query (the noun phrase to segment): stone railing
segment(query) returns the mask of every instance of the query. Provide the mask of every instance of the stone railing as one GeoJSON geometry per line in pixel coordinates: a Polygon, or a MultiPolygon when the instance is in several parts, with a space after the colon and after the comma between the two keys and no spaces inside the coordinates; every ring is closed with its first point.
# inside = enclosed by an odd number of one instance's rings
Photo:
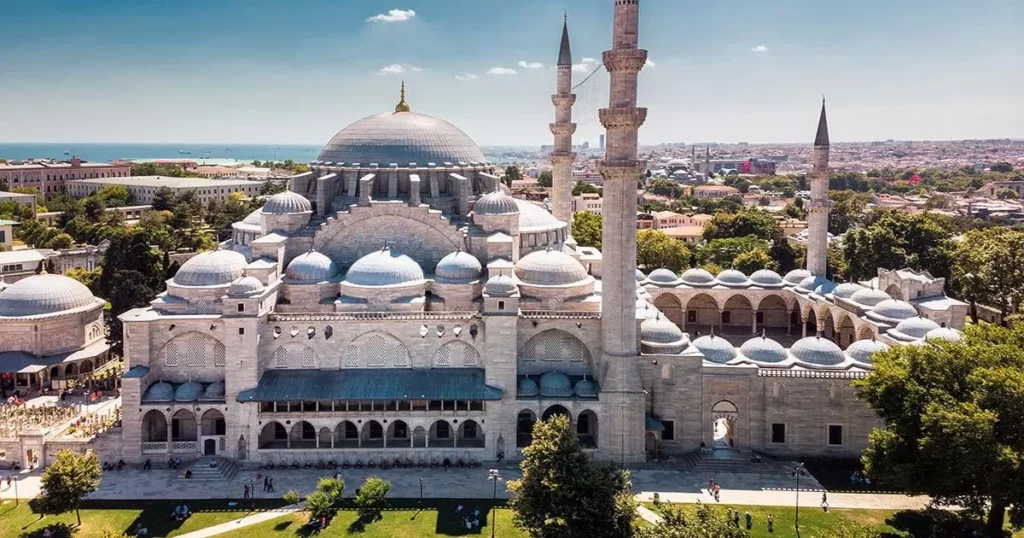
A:
{"type": "Polygon", "coordinates": [[[198,441],[179,441],[171,443],[171,453],[195,453],[199,451],[199,446],[198,441]]]}
{"type": "Polygon", "coordinates": [[[601,319],[600,312],[549,311],[530,310],[522,310],[520,316],[525,319],[601,319]]]}
{"type": "Polygon", "coordinates": [[[267,317],[269,322],[304,322],[358,320],[466,320],[480,318],[480,312],[462,311],[454,311],[450,312],[377,312],[343,313],[299,314],[274,314],[267,317]]]}
{"type": "Polygon", "coordinates": [[[169,444],[166,442],[142,442],[142,454],[167,453],[169,444]]]}

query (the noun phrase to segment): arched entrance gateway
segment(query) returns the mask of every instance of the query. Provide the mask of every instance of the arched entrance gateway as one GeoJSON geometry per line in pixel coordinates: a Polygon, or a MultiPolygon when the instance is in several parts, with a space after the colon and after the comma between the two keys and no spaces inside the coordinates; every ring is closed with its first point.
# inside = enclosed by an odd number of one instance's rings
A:
{"type": "Polygon", "coordinates": [[[712,448],[716,449],[736,449],[736,426],[738,422],[738,409],[735,404],[727,400],[721,400],[712,407],[711,419],[712,437],[712,448]]]}

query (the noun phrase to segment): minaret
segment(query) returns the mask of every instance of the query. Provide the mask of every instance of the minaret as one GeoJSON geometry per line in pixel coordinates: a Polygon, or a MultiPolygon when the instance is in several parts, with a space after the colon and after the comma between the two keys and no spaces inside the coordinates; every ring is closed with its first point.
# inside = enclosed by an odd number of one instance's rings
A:
{"type": "Polygon", "coordinates": [[[557,66],[557,82],[556,93],[552,95],[552,101],[555,107],[555,122],[550,124],[550,130],[554,138],[554,149],[550,155],[552,166],[552,212],[554,217],[563,222],[570,223],[572,218],[571,184],[572,166],[577,154],[572,151],[572,138],[577,126],[572,121],[572,108],[577,96],[571,93],[572,63],[566,16],[564,20],[557,66]]]}
{"type": "Polygon", "coordinates": [[[706,151],[704,163],[705,167],[704,173],[705,179],[712,175],[711,162],[710,150],[710,146],[706,146],[706,151]]]}
{"type": "Polygon", "coordinates": [[[644,401],[637,364],[636,269],[636,232],[637,184],[645,171],[646,162],[638,160],[638,129],[646,120],[647,108],[637,108],[637,78],[647,59],[647,51],[638,48],[639,0],[614,0],[613,48],[603,53],[603,62],[610,75],[610,107],[599,110],[599,119],[607,131],[606,154],[598,166],[604,181],[602,243],[602,358],[606,374],[601,383],[602,401],[607,397],[611,417],[609,445],[605,447],[610,455],[625,461],[639,461],[644,457],[644,401]]]}
{"type": "Polygon", "coordinates": [[[808,237],[807,270],[814,275],[823,277],[826,275],[828,243],[827,235],[830,205],[829,194],[829,140],[824,97],[813,150],[813,169],[810,176],[811,197],[808,206],[808,237]]]}

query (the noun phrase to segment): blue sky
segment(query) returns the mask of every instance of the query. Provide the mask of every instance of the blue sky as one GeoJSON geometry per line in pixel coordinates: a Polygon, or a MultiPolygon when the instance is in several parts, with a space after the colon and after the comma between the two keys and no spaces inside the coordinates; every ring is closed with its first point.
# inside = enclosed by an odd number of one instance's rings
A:
{"type": "MultiPolygon", "coordinates": [[[[535,145],[549,142],[554,69],[563,10],[568,11],[574,59],[599,58],[611,39],[612,0],[302,0],[278,1],[0,0],[0,142],[148,142],[320,144],[355,119],[394,108],[400,80],[406,79],[412,110],[448,119],[484,145],[535,145]],[[516,74],[488,74],[494,68],[513,70],[516,74]]],[[[832,140],[1024,137],[1024,3],[1020,0],[642,0],[641,41],[654,63],[640,75],[640,102],[651,109],[640,139],[643,143],[726,141],[775,142],[812,140],[821,94],[828,96],[832,140]]],[[[607,75],[603,70],[578,91],[578,139],[595,141],[601,132],[595,113],[607,100],[607,75]]],[[[579,82],[594,66],[588,63],[573,75],[579,82]]]]}

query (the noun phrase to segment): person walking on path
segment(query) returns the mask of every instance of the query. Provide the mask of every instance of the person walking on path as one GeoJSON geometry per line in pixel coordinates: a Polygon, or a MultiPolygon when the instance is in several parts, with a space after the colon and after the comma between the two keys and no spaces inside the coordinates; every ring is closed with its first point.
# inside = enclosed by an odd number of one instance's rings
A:
{"type": "Polygon", "coordinates": [[[767,526],[769,534],[774,532],[774,515],[770,513],[769,513],[767,517],[767,526]]]}
{"type": "Polygon", "coordinates": [[[748,510],[745,514],[745,518],[746,528],[748,531],[752,529],[752,516],[751,514],[748,510]]]}
{"type": "Polygon", "coordinates": [[[823,492],[822,496],[821,505],[823,511],[827,513],[828,511],[829,505],[827,499],[827,492],[823,492]]]}
{"type": "Polygon", "coordinates": [[[263,491],[266,492],[270,491],[269,486],[269,475],[264,477],[263,486],[263,491]]]}
{"type": "Polygon", "coordinates": [[[714,485],[713,495],[716,502],[720,502],[720,487],[719,483],[714,485]]]}
{"type": "Polygon", "coordinates": [[[733,514],[733,522],[736,528],[739,529],[740,527],[740,515],[738,510],[736,510],[733,514]]]}
{"type": "Polygon", "coordinates": [[[271,478],[269,478],[269,490],[270,492],[274,492],[275,491],[273,479],[271,478]]]}
{"type": "Polygon", "coordinates": [[[713,494],[713,492],[715,485],[715,481],[713,477],[709,480],[708,486],[708,490],[709,494],[713,494]]]}
{"type": "Polygon", "coordinates": [[[243,498],[245,499],[249,499],[250,497],[250,489],[248,484],[247,484],[245,485],[244,486],[244,493],[243,498]]]}

